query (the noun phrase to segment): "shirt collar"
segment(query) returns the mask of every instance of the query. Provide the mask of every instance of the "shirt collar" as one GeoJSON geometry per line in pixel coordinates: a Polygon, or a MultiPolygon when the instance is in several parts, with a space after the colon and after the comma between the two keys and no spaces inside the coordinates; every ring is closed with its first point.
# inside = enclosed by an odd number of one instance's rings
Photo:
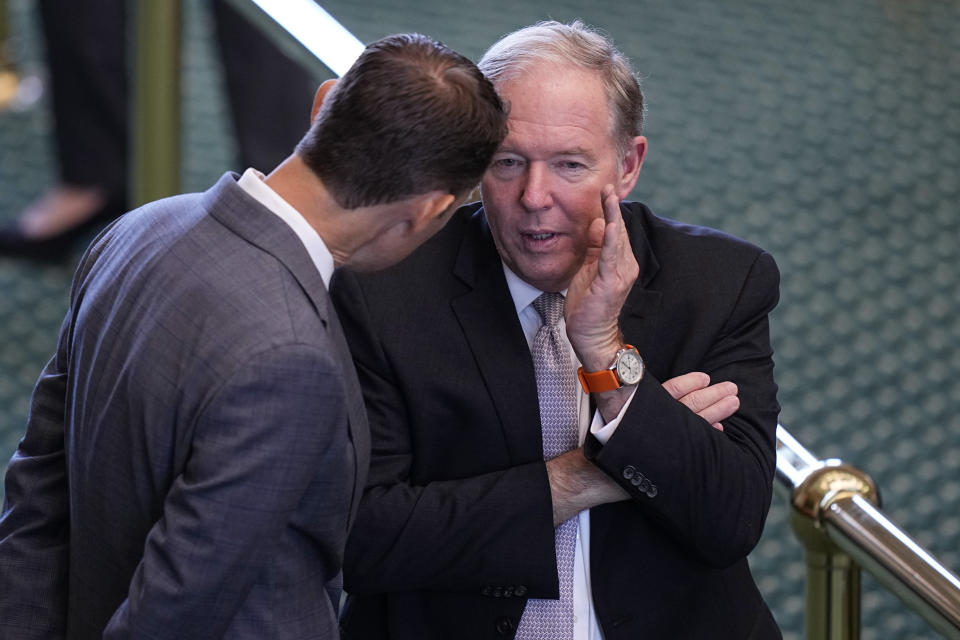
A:
{"type": "MultiPolygon", "coordinates": [[[[543,292],[523,280],[510,269],[506,264],[502,262],[503,269],[509,291],[513,300],[518,317],[528,307],[529,307],[536,298],[540,296],[543,292]]],[[[566,297],[567,288],[560,292],[566,297]]]]}
{"type": "Polygon", "coordinates": [[[332,256],[321,237],[300,213],[264,182],[264,174],[252,168],[248,168],[239,179],[237,183],[239,187],[286,223],[299,238],[317,269],[326,287],[329,288],[330,280],[334,270],[334,261],[332,256]]]}

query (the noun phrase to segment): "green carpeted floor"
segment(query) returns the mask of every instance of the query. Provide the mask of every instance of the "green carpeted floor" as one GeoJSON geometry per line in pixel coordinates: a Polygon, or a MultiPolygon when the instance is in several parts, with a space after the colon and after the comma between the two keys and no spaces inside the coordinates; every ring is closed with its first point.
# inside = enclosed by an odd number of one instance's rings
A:
{"type": "MultiPolygon", "coordinates": [[[[880,485],[887,514],[955,571],[960,571],[960,162],[960,4],[948,0],[811,2],[745,0],[668,2],[558,1],[410,2],[334,0],[323,5],[364,42],[392,32],[417,30],[436,36],[474,59],[499,35],[536,20],[581,18],[608,31],[642,74],[649,105],[648,128],[651,150],[635,194],[664,216],[719,227],[762,245],[776,257],[782,272],[782,302],[772,318],[783,423],[820,457],[840,457],[867,470],[880,485]]],[[[22,432],[32,383],[52,349],[65,306],[72,268],[36,265],[0,257],[0,459],[7,460],[22,432]]],[[[202,189],[233,163],[233,148],[205,3],[186,1],[184,183],[186,190],[202,189]]],[[[0,217],[12,217],[54,178],[49,115],[43,101],[32,110],[0,113],[0,217]]],[[[786,506],[776,499],[761,543],[750,559],[760,585],[788,639],[803,637],[804,571],[801,551],[789,531],[786,506]]],[[[880,640],[937,637],[924,623],[868,577],[864,577],[863,638],[880,640]]],[[[43,72],[43,62],[32,2],[8,0],[15,26],[9,48],[25,70],[43,72]]]]}

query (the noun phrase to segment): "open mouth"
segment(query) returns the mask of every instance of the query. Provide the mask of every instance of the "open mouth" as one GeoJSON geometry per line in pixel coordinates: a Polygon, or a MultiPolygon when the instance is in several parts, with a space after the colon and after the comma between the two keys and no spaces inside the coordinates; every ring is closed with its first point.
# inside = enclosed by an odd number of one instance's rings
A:
{"type": "Polygon", "coordinates": [[[521,234],[523,244],[528,251],[535,252],[550,252],[555,250],[559,241],[561,234],[553,232],[543,232],[531,233],[527,232],[521,234]]]}

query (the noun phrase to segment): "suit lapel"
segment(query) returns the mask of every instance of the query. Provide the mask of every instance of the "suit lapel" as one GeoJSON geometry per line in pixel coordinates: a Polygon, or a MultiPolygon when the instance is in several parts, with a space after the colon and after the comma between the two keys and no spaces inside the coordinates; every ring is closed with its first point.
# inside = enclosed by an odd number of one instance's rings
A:
{"type": "MultiPolygon", "coordinates": [[[[620,327],[626,341],[635,346],[642,355],[654,351],[663,293],[647,287],[661,268],[650,244],[646,225],[647,219],[643,211],[631,210],[639,204],[621,205],[630,241],[639,267],[639,275],[625,302],[620,318],[620,327]]],[[[591,533],[590,548],[592,573],[604,565],[603,555],[612,547],[605,538],[616,528],[616,519],[622,505],[612,504],[590,510],[591,533]]]]}
{"type": "Polygon", "coordinates": [[[327,324],[331,311],[325,285],[306,249],[294,231],[279,217],[267,209],[236,184],[237,174],[227,173],[204,196],[204,204],[214,218],[250,243],[276,258],[294,277],[310,301],[323,322],[327,324]]]}
{"type": "Polygon", "coordinates": [[[542,444],[536,386],[531,358],[503,272],[501,262],[480,209],[470,221],[459,251],[454,273],[469,289],[466,293],[451,300],[451,306],[464,333],[499,418],[512,461],[519,464],[542,458],[542,444]]]}
{"type": "Polygon", "coordinates": [[[329,318],[328,329],[343,371],[344,383],[348,412],[348,418],[351,440],[354,446],[355,467],[354,490],[351,505],[351,523],[356,515],[368,473],[371,444],[366,411],[354,363],[343,330],[336,313],[330,313],[329,318]]]}
{"type": "Polygon", "coordinates": [[[204,196],[204,205],[213,217],[249,242],[276,258],[292,275],[310,302],[327,331],[342,370],[348,413],[348,425],[354,449],[356,467],[353,509],[355,514],[369,462],[370,436],[357,374],[342,329],[334,311],[324,282],[305,247],[292,229],[280,218],[268,210],[236,184],[237,176],[228,172],[204,196]]]}
{"type": "Polygon", "coordinates": [[[620,317],[620,326],[625,339],[636,347],[642,355],[649,352],[653,349],[662,298],[662,292],[646,288],[659,270],[659,263],[649,242],[642,215],[629,215],[629,210],[624,212],[624,218],[633,250],[639,266],[639,275],[627,298],[620,317]]]}

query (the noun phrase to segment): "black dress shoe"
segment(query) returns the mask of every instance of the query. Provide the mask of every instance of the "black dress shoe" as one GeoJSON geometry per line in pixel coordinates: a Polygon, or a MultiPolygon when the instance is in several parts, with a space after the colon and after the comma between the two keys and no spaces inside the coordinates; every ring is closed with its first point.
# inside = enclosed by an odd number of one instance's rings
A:
{"type": "Polygon", "coordinates": [[[39,238],[30,237],[24,234],[17,220],[13,220],[0,227],[0,256],[7,255],[52,262],[59,262],[67,258],[77,241],[83,238],[89,240],[93,231],[99,229],[123,213],[125,209],[124,205],[117,202],[110,202],[99,210],[90,218],[77,226],[53,235],[39,238]]]}

